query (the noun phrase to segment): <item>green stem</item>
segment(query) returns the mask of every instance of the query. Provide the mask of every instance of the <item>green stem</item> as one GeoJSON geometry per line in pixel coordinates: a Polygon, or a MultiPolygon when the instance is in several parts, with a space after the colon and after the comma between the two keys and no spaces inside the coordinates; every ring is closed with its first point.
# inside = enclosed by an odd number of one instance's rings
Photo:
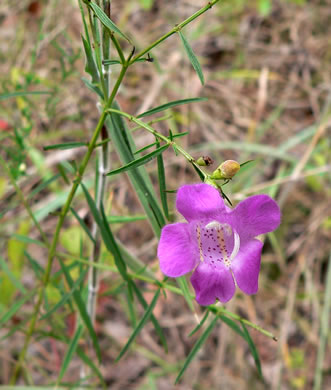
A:
{"type": "Polygon", "coordinates": [[[76,192],[82,180],[84,173],[97,141],[100,132],[102,128],[107,115],[107,111],[113,102],[117,92],[123,79],[128,67],[127,63],[123,65],[123,66],[116,83],[100,117],[99,121],[95,130],[89,143],[88,149],[79,168],[77,176],[73,183],[71,190],[63,207],[57,224],[51,245],[50,245],[46,268],[41,286],[39,292],[37,300],[25,340],[24,345],[21,351],[9,384],[15,384],[18,374],[26,355],[27,349],[34,331],[39,314],[43,299],[44,290],[49,283],[53,261],[55,256],[57,243],[59,238],[59,234],[76,192]]]}
{"type": "Polygon", "coordinates": [[[43,231],[39,223],[35,217],[32,211],[28,202],[27,202],[23,193],[19,186],[17,185],[16,181],[11,172],[6,162],[2,157],[0,154],[0,165],[2,166],[15,189],[18,196],[21,201],[26,209],[31,219],[35,225],[39,232],[42,238],[42,239],[47,246],[49,246],[49,243],[45,233],[43,231]]]}
{"type": "Polygon", "coordinates": [[[129,65],[133,64],[135,62],[141,57],[147,53],[152,49],[168,38],[172,35],[176,33],[188,24],[197,18],[208,10],[214,5],[220,1],[221,0],[211,0],[213,1],[209,1],[207,5],[199,10],[188,18],[179,24],[174,27],[174,28],[144,49],[135,56],[130,60],[129,65]]]}
{"type": "Polygon", "coordinates": [[[125,117],[151,133],[156,137],[161,140],[172,146],[181,154],[186,158],[188,162],[192,164],[196,170],[198,170],[205,179],[207,179],[208,175],[203,171],[201,169],[196,163],[194,158],[179,145],[174,141],[169,139],[169,138],[159,133],[148,124],[133,116],[129,114],[113,108],[110,108],[106,111],[118,114],[125,117]]]}

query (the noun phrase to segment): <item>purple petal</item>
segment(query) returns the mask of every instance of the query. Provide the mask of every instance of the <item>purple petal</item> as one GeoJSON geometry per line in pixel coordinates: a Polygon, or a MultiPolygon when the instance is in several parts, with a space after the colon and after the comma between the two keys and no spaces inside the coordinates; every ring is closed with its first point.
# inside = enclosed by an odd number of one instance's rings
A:
{"type": "Polygon", "coordinates": [[[261,234],[273,231],[279,226],[281,217],[280,209],[275,201],[267,195],[254,195],[239,203],[235,209],[227,215],[230,220],[230,224],[235,228],[239,235],[242,243],[243,242],[247,241],[261,234]]]}
{"type": "Polygon", "coordinates": [[[160,261],[160,267],[162,272],[169,277],[179,277],[193,270],[196,265],[199,261],[199,253],[196,242],[192,239],[189,227],[189,225],[185,223],[177,223],[173,224],[167,225],[162,229],[160,240],[158,247],[158,257],[160,261]]]}
{"type": "Polygon", "coordinates": [[[177,194],[176,206],[178,211],[185,217],[187,221],[199,220],[200,219],[215,218],[215,216],[225,211],[224,202],[216,188],[204,183],[189,185],[185,185],[179,188],[177,194]]]}
{"type": "Polygon", "coordinates": [[[214,268],[205,262],[201,262],[191,277],[191,282],[195,290],[197,302],[201,305],[206,306],[214,303],[217,297],[222,303],[229,301],[233,297],[235,290],[235,284],[230,271],[225,266],[223,267],[214,268]]]}
{"type": "Polygon", "coordinates": [[[249,241],[242,247],[240,249],[237,255],[231,264],[231,268],[237,284],[242,291],[247,294],[255,294],[258,290],[258,278],[260,269],[261,255],[263,244],[261,241],[255,239],[249,241]]]}

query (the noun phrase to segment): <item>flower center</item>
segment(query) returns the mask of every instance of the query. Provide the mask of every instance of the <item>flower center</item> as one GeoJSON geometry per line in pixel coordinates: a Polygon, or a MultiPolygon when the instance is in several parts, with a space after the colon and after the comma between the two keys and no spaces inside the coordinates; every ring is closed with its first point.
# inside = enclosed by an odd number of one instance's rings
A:
{"type": "Polygon", "coordinates": [[[234,259],[238,252],[240,247],[240,239],[238,233],[227,223],[222,224],[217,221],[212,221],[205,225],[198,224],[196,227],[196,233],[199,250],[200,258],[201,261],[205,261],[215,267],[219,266],[222,264],[229,268],[233,259],[234,259]]]}

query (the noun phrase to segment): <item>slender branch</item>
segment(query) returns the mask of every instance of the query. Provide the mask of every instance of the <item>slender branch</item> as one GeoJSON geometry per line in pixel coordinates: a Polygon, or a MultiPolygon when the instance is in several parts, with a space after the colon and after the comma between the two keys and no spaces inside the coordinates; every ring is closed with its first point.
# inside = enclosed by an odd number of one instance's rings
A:
{"type": "Polygon", "coordinates": [[[187,160],[187,161],[193,165],[195,169],[199,171],[206,180],[209,176],[201,169],[199,165],[197,165],[194,158],[179,145],[175,141],[171,140],[167,137],[159,133],[148,124],[133,116],[129,114],[113,108],[109,108],[106,112],[115,113],[125,117],[131,121],[134,122],[141,127],[145,129],[154,135],[154,136],[170,145],[178,152],[184,156],[187,160]]]}
{"type": "Polygon", "coordinates": [[[129,64],[130,65],[137,61],[140,58],[147,53],[152,49],[168,38],[179,31],[188,24],[194,20],[207,11],[213,6],[221,0],[211,0],[213,1],[209,1],[207,5],[199,10],[188,18],[179,24],[174,27],[174,28],[164,35],[155,41],[132,58],[129,64]]]}
{"type": "Polygon", "coordinates": [[[88,149],[79,168],[76,178],[73,183],[71,190],[67,198],[66,202],[62,208],[56,227],[52,242],[49,251],[46,268],[41,286],[31,319],[23,347],[21,351],[12,376],[9,384],[15,384],[18,374],[26,355],[27,349],[34,331],[42,303],[44,291],[49,282],[50,276],[60,232],[66,216],[69,210],[75,194],[82,180],[86,168],[94,149],[101,130],[107,115],[107,110],[111,105],[114,99],[124,77],[128,67],[127,63],[123,65],[123,66],[116,83],[100,117],[99,121],[95,129],[89,144],[88,149]]]}

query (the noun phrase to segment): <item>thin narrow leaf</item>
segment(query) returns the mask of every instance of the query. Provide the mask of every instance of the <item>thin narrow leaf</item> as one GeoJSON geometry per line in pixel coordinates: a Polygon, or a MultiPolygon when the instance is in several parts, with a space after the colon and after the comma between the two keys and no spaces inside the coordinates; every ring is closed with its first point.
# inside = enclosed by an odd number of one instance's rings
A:
{"type": "Polygon", "coordinates": [[[77,348],[79,340],[82,334],[84,329],[82,325],[79,325],[75,332],[75,333],[69,345],[68,349],[64,358],[62,364],[57,380],[58,385],[61,381],[68,367],[77,348]]]}
{"type": "Polygon", "coordinates": [[[194,329],[193,329],[189,335],[189,337],[190,337],[198,331],[203,325],[207,319],[210,312],[211,311],[207,310],[203,318],[202,319],[194,329]]]}
{"type": "Polygon", "coordinates": [[[80,147],[85,146],[85,147],[87,146],[86,142],[67,142],[69,143],[65,143],[50,145],[44,146],[43,149],[44,151],[57,149],[62,150],[71,149],[80,147]]]}
{"type": "Polygon", "coordinates": [[[157,145],[157,142],[154,142],[150,144],[145,146],[138,150],[134,152],[134,154],[138,154],[147,149],[156,145],[157,145]]]}
{"type": "MultiPolygon", "coordinates": [[[[165,217],[169,220],[169,212],[167,200],[166,185],[165,172],[162,153],[161,154],[157,156],[158,176],[160,195],[161,201],[165,217]]],[[[160,146],[160,142],[156,139],[158,149],[160,146]]]]}
{"type": "Polygon", "coordinates": [[[78,347],[76,350],[76,352],[79,357],[86,365],[90,367],[92,371],[96,374],[102,384],[105,389],[106,387],[106,385],[103,377],[99,369],[98,368],[88,356],[78,347]]]}
{"type": "Polygon", "coordinates": [[[239,326],[238,326],[236,322],[222,314],[218,314],[218,317],[227,325],[238,334],[242,337],[245,338],[245,336],[243,332],[239,326]]]}
{"type": "Polygon", "coordinates": [[[15,275],[9,268],[5,260],[0,256],[0,267],[10,280],[12,283],[21,293],[26,294],[27,291],[20,281],[15,275]]]}
{"type": "Polygon", "coordinates": [[[131,40],[113,23],[102,9],[96,4],[92,2],[89,2],[88,4],[102,24],[112,32],[118,33],[121,36],[125,39],[131,44],[131,40]]]}
{"type": "Polygon", "coordinates": [[[186,278],[184,277],[186,276],[182,276],[177,278],[176,279],[176,280],[178,284],[189,307],[192,312],[194,312],[194,307],[193,305],[191,296],[186,278]]]}
{"type": "Polygon", "coordinates": [[[26,257],[31,265],[31,267],[35,274],[37,278],[37,279],[42,280],[43,275],[44,271],[44,270],[35,259],[33,259],[31,255],[26,251],[24,253],[26,257]]]}
{"type": "Polygon", "coordinates": [[[87,269],[83,272],[82,272],[78,279],[75,281],[70,291],[63,295],[63,296],[60,301],[56,304],[45,314],[40,318],[40,321],[46,319],[64,305],[72,296],[75,291],[77,291],[80,286],[84,280],[86,275],[87,269]]]}
{"type": "Polygon", "coordinates": [[[190,98],[169,102],[151,109],[142,113],[137,116],[137,118],[141,118],[150,115],[166,110],[173,107],[190,103],[203,101],[207,101],[208,99],[204,97],[200,97],[196,98],[190,98]]]}
{"type": "Polygon", "coordinates": [[[85,223],[80,217],[75,210],[71,207],[70,208],[70,209],[72,213],[79,223],[80,225],[83,229],[92,242],[93,243],[95,244],[95,241],[90,230],[85,223]]]}
{"type": "Polygon", "coordinates": [[[28,194],[27,198],[30,199],[40,192],[44,189],[48,187],[51,183],[57,180],[61,175],[59,174],[55,174],[55,175],[45,181],[41,182],[35,189],[28,194]]]}
{"type": "Polygon", "coordinates": [[[256,160],[247,160],[249,161],[245,161],[245,162],[240,164],[240,167],[246,166],[245,165],[255,161],[256,160]]]}
{"type": "Polygon", "coordinates": [[[66,266],[60,258],[58,257],[59,262],[64,275],[70,289],[73,290],[73,295],[75,302],[80,314],[82,320],[89,333],[91,339],[98,358],[99,362],[101,361],[101,352],[97,337],[90,318],[88,314],[84,303],[79,291],[73,289],[74,283],[69,272],[68,271],[66,266]]]}
{"type": "Polygon", "coordinates": [[[252,355],[254,359],[257,370],[261,379],[263,379],[262,369],[261,368],[261,364],[258,352],[256,347],[246,327],[242,322],[241,324],[243,329],[244,335],[244,337],[248,344],[252,355]]]}
{"type": "Polygon", "coordinates": [[[215,326],[217,322],[218,318],[216,315],[213,320],[200,337],[195,344],[187,357],[182,368],[179,373],[175,381],[175,384],[177,384],[187,368],[196,355],[207,339],[209,335],[215,326]]]}
{"type": "Polygon", "coordinates": [[[92,83],[97,83],[99,79],[99,76],[96,64],[93,55],[91,47],[90,47],[88,42],[82,35],[83,44],[86,57],[86,61],[85,70],[90,75],[92,79],[92,83]]]}
{"type": "Polygon", "coordinates": [[[118,60],[114,60],[106,59],[104,60],[103,61],[103,65],[107,66],[111,65],[120,64],[122,63],[118,60]]]}
{"type": "Polygon", "coordinates": [[[131,216],[109,216],[108,215],[107,220],[110,224],[121,223],[125,223],[134,222],[142,220],[146,220],[146,216],[144,215],[135,215],[131,216]]]}
{"type": "Polygon", "coordinates": [[[52,94],[52,92],[50,91],[17,91],[15,92],[11,92],[3,94],[0,95],[0,101],[10,98],[15,97],[25,96],[30,95],[37,95],[52,94]]]}
{"type": "Polygon", "coordinates": [[[30,237],[23,235],[14,233],[13,235],[12,233],[12,238],[14,238],[21,242],[29,244],[34,244],[43,247],[45,247],[45,245],[42,241],[30,238],[30,237]]]}
{"type": "Polygon", "coordinates": [[[120,251],[116,243],[116,242],[107,222],[107,218],[104,213],[103,208],[101,204],[101,215],[99,212],[94,201],[86,188],[82,182],[81,185],[91,212],[100,230],[101,235],[108,251],[112,253],[114,257],[116,267],[117,267],[123,279],[127,281],[129,280],[126,270],[126,265],[123,259],[120,251]]]}
{"type": "Polygon", "coordinates": [[[159,297],[161,291],[162,290],[158,289],[151,303],[148,307],[143,316],[134,330],[126,344],[122,349],[115,361],[118,362],[128,349],[137,336],[144,326],[150,317],[159,297]]]}
{"type": "MultiPolygon", "coordinates": [[[[144,166],[142,166],[137,169],[128,171],[128,175],[132,184],[143,207],[155,234],[158,238],[160,235],[161,229],[164,225],[165,221],[149,176],[144,166]]],[[[134,158],[133,152],[136,148],[131,134],[125,123],[120,115],[112,113],[112,115],[106,119],[106,125],[108,129],[116,150],[118,153],[121,160],[124,164],[131,162],[134,158]]],[[[114,103],[114,108],[119,109],[118,103],[114,103]]]]}
{"type": "Polygon", "coordinates": [[[129,163],[119,168],[107,173],[106,175],[109,176],[124,172],[131,169],[136,168],[140,166],[145,164],[153,159],[157,156],[165,151],[169,146],[169,144],[166,144],[161,147],[137,159],[132,161],[129,163]]]}
{"type": "MultiPolygon", "coordinates": [[[[168,352],[168,348],[165,336],[159,323],[153,314],[151,316],[151,322],[152,322],[156,332],[158,335],[166,353],[168,352]]],[[[138,299],[145,310],[147,309],[148,305],[143,296],[141,292],[137,287],[135,283],[132,283],[132,287],[138,299]]]]}
{"type": "Polygon", "coordinates": [[[88,80],[86,78],[82,77],[81,80],[83,81],[87,88],[91,90],[91,91],[96,93],[102,100],[103,98],[103,94],[98,86],[92,83],[88,80]]]}
{"type": "Polygon", "coordinates": [[[0,319],[0,328],[14,316],[25,303],[26,302],[35,294],[35,290],[32,290],[14,303],[10,308],[0,319]]]}
{"type": "Polygon", "coordinates": [[[184,46],[186,52],[190,61],[200,80],[202,85],[204,84],[204,78],[201,66],[190,45],[180,30],[178,33],[184,46]]]}

